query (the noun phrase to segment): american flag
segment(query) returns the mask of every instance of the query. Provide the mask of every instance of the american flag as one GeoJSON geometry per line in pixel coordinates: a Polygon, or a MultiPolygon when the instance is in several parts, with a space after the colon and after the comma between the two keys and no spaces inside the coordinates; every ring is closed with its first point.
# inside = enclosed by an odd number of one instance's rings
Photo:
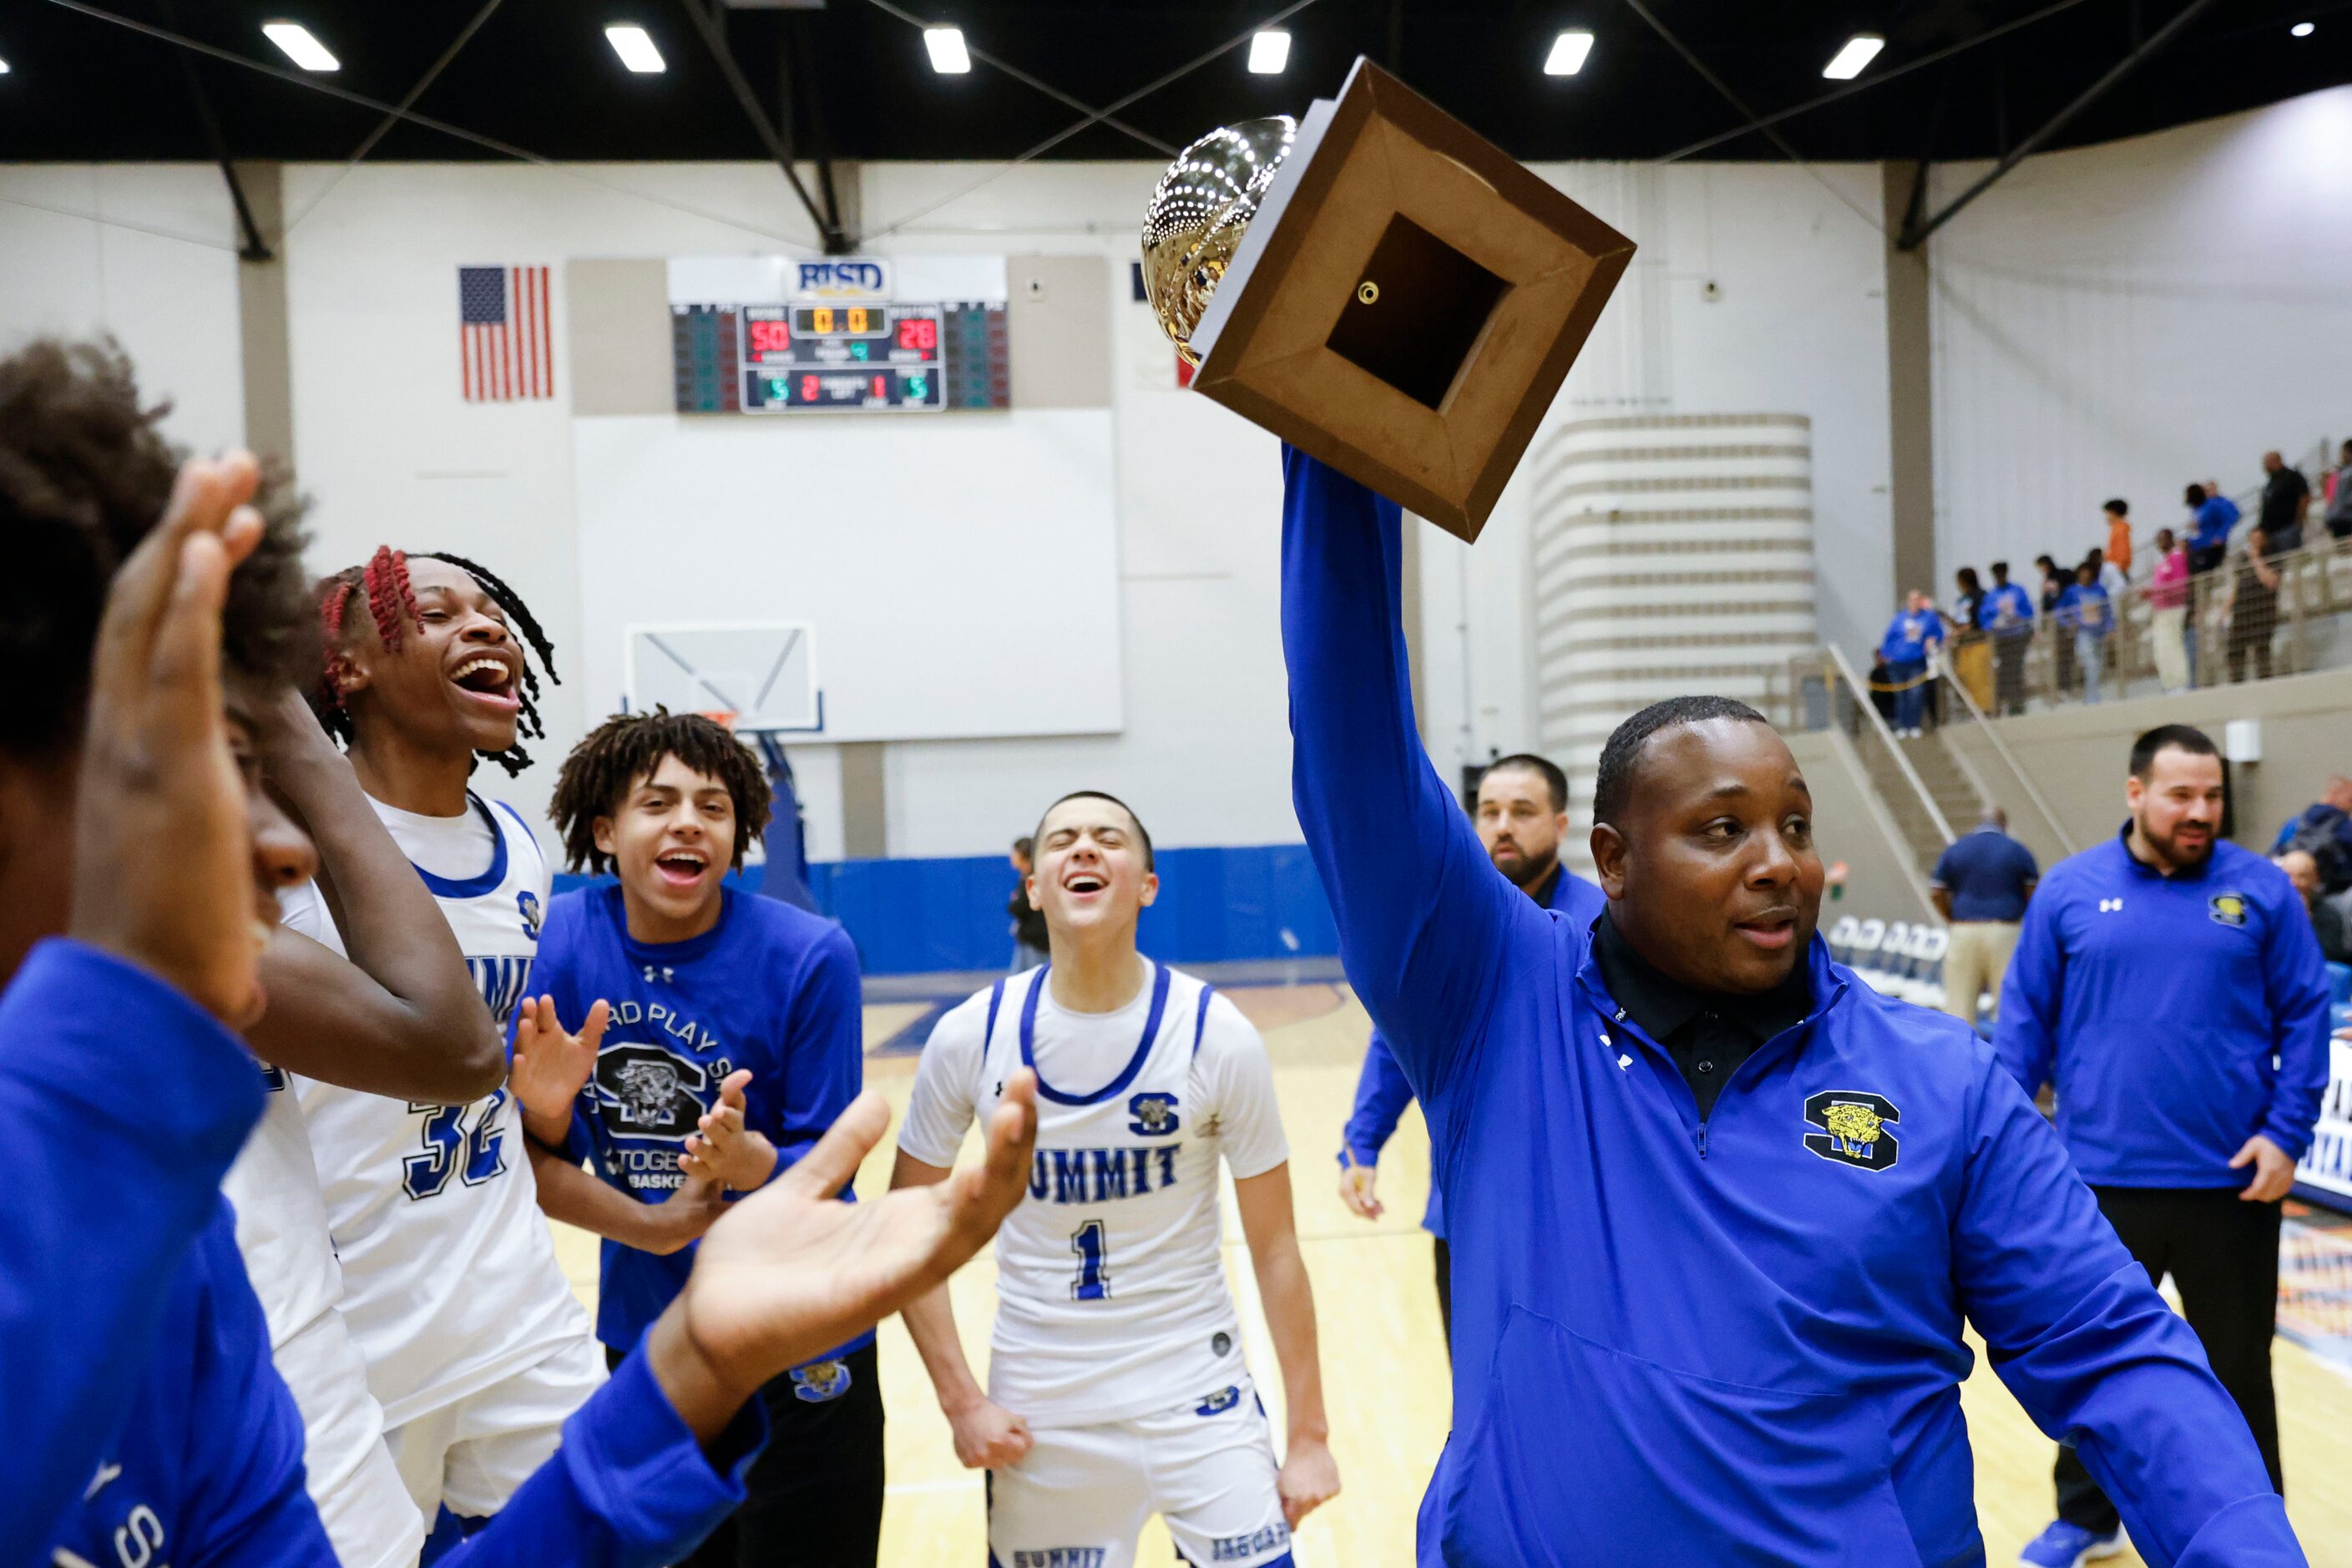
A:
{"type": "Polygon", "coordinates": [[[507,401],[553,397],[549,268],[543,267],[459,267],[458,271],[460,310],[460,357],[463,396],[467,401],[507,401]]]}

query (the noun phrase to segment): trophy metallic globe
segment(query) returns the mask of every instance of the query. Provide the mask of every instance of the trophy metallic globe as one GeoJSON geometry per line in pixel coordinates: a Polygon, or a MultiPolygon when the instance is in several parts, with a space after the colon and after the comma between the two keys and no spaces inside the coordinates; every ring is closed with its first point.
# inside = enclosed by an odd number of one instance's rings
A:
{"type": "Polygon", "coordinates": [[[1286,116],[1247,121],[1210,132],[1183,149],[1160,179],[1149,205],[1141,237],[1143,275],[1148,297],[1161,327],[1189,365],[1202,363],[1189,340],[1297,135],[1297,121],[1286,116]]]}

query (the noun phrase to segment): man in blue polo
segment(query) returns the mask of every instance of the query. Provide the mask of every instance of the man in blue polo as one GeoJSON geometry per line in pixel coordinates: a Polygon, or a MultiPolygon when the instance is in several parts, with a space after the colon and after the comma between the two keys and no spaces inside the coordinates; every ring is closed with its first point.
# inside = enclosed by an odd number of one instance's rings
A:
{"type": "Polygon", "coordinates": [[[1806,785],[1785,744],[1751,708],[1720,698],[1680,698],[1645,709],[1612,735],[1598,765],[1591,846],[1607,908],[1590,933],[1505,884],[1425,756],[1415,731],[1399,615],[1402,549],[1398,507],[1296,451],[1286,451],[1282,606],[1295,751],[1294,803],[1335,914],[1346,972],[1425,1107],[1452,1248],[1456,1381],[1451,1436],[1421,1513],[1419,1561],[1460,1565],[1637,1561],[1784,1567],[1982,1563],[1959,1384],[1973,1363],[1963,1324],[1978,1328],[2002,1378],[2047,1432],[2074,1436],[2154,1565],[2197,1568],[2305,1562],[2252,1442],[2194,1342],[2105,1226],[2053,1131],[1990,1053],[1954,1020],[1877,995],[1832,961],[1814,931],[1823,879],[1806,785]]]}
{"type": "MultiPolygon", "coordinates": [[[[2271,1373],[2282,1200],[2311,1137],[2327,1080],[2329,988],[2312,924],[2287,875],[2259,856],[2217,838],[2224,806],[2224,773],[2211,740],[2189,725],[2166,725],[2142,734],[2133,747],[2126,794],[2131,815],[2119,836],[2054,866],[2030,907],[2002,996],[1995,1043],[2002,1063],[2030,1093],[2054,1080],[2060,1133],[2116,1233],[2153,1281],[2170,1272],[2214,1372],[2243,1414],[2274,1488],[2282,1481],[2271,1373]]],[[[2021,1560],[2033,1568],[2063,1568],[2122,1551],[2116,1508],[2073,1449],[2062,1447],[2057,1466],[2058,1518],[2021,1560]]]]}
{"type": "MultiPolygon", "coordinates": [[[[1559,768],[1546,758],[1523,752],[1492,762],[1478,778],[1474,821],[1481,842],[1497,871],[1541,908],[1559,911],[1570,921],[1588,931],[1605,901],[1597,886],[1559,864],[1558,848],[1568,826],[1568,779],[1559,768]]],[[[1378,1219],[1384,1211],[1377,1194],[1378,1160],[1413,1093],[1388,1045],[1375,1028],[1369,1041],[1351,1115],[1342,1134],[1340,1194],[1344,1205],[1361,1218],[1378,1219]]],[[[1441,1192],[1433,1179],[1422,1226],[1433,1235],[1434,1271],[1442,1324],[1451,1342],[1451,1274],[1441,1192]]]]}
{"type": "Polygon", "coordinates": [[[1948,846],[1937,861],[1930,883],[1931,900],[1949,926],[1948,945],[1943,963],[1947,1011],[1974,1027],[1981,997],[1989,991],[1997,1004],[2021,929],[2022,915],[2038,880],[2038,868],[2031,851],[2006,833],[2007,816],[2002,807],[1994,805],[1984,809],[1977,826],[1948,846]]]}

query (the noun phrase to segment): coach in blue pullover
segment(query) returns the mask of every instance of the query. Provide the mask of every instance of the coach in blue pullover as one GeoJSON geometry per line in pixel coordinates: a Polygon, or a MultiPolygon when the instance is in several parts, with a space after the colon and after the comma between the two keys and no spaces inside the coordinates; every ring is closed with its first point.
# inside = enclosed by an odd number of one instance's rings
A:
{"type": "Polygon", "coordinates": [[[1595,856],[1609,904],[1594,940],[1498,879],[1416,738],[1400,624],[1400,530],[1397,507],[1295,451],[1286,452],[1282,610],[1295,743],[1294,803],[1335,911],[1347,973],[1424,1104],[1454,1255],[1454,1427],[1421,1514],[1423,1563],[1970,1564],[1983,1561],[1958,1386],[1972,1363],[1962,1325],[1973,1321],[2003,1379],[2046,1431],[2074,1436],[2152,1564],[2200,1568],[2303,1563],[2279,1500],[2196,1344],[2108,1229],[2048,1126],[1985,1047],[1954,1020],[1876,995],[1832,961],[1813,931],[1822,881],[1803,783],[1780,738],[1751,711],[1717,699],[1660,705],[1611,738],[1596,788],[1595,856]]]}
{"type": "MultiPolygon", "coordinates": [[[[2311,921],[2285,873],[2235,844],[2217,841],[2224,803],[2223,769],[2211,740],[2192,727],[2170,724],[2145,732],[2133,747],[2126,795],[2131,816],[2118,836],[2053,866],[2030,907],[2003,989],[1996,1044],[2002,1063],[2030,1093],[2054,1080],[2060,1133],[2117,1234],[2153,1279],[2171,1272],[2215,1373],[2242,1411],[2274,1486],[2282,1481],[2270,1362],[2275,1311],[2281,1205],[2317,1117],[2328,1076],[2328,982],[2311,921]]],[[[2059,1545],[2095,1551],[2116,1541],[2116,1510],[2070,1449],[2061,1449],[2057,1471],[2059,1545]]]]}
{"type": "MultiPolygon", "coordinates": [[[[1597,886],[1559,864],[1558,847],[1567,827],[1568,782],[1557,765],[1543,757],[1523,752],[1491,763],[1478,777],[1474,820],[1481,844],[1499,873],[1542,908],[1557,910],[1571,922],[1588,931],[1605,900],[1597,886]]],[[[1368,1043],[1352,1112],[1343,1131],[1341,1198],[1352,1213],[1375,1220],[1383,1212],[1376,1195],[1378,1161],[1413,1093],[1386,1041],[1375,1028],[1368,1043]]],[[[1433,1238],[1433,1260],[1442,1325],[1451,1342],[1451,1274],[1441,1189],[1432,1181],[1422,1224],[1433,1238]]]]}

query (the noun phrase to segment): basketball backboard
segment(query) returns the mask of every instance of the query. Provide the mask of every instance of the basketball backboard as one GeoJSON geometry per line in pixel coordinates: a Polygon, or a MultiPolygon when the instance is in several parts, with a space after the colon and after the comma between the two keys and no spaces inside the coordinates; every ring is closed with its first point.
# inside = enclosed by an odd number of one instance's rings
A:
{"type": "Polygon", "coordinates": [[[629,710],[641,711],[661,704],[675,712],[726,713],[738,733],[777,732],[820,733],[824,729],[823,698],[817,677],[814,628],[804,622],[705,622],[630,626],[624,632],[624,696],[629,710]]]}

